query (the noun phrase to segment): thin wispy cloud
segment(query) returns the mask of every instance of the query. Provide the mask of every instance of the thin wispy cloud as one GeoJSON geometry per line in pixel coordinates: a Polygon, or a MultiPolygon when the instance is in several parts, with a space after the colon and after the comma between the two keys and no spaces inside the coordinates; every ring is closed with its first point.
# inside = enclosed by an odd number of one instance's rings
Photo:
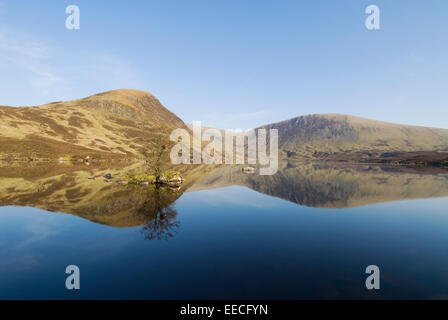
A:
{"type": "Polygon", "coordinates": [[[23,33],[13,33],[2,30],[0,33],[0,63],[13,67],[18,71],[17,76],[21,75],[23,78],[23,83],[33,88],[41,90],[42,93],[49,94],[51,90],[57,88],[57,85],[61,83],[64,79],[49,64],[51,60],[50,48],[42,43],[37,41],[28,35],[23,33]]]}
{"type": "Polygon", "coordinates": [[[14,34],[1,30],[0,33],[0,49],[11,54],[14,54],[20,57],[25,57],[39,60],[43,59],[47,59],[51,57],[49,53],[49,48],[42,43],[37,41],[33,38],[26,34],[22,33],[18,33],[14,34]]]}
{"type": "Polygon", "coordinates": [[[144,87],[138,72],[127,60],[117,55],[110,53],[76,50],[67,51],[38,40],[34,37],[27,33],[0,29],[0,66],[14,70],[15,76],[14,80],[22,86],[24,92],[28,92],[27,98],[34,104],[43,103],[53,100],[81,97],[93,91],[97,92],[120,88],[139,88],[144,87]]]}
{"type": "MultiPolygon", "coordinates": [[[[119,56],[109,53],[97,52],[95,53],[88,53],[82,54],[83,58],[86,62],[85,68],[78,69],[81,76],[102,86],[106,89],[115,88],[133,88],[142,86],[142,80],[137,70],[133,67],[129,61],[119,56]]],[[[72,70],[72,72],[76,72],[76,70],[72,70]]]]}
{"type": "Polygon", "coordinates": [[[10,257],[2,259],[0,262],[0,272],[5,273],[11,270],[15,270],[16,274],[20,272],[25,272],[30,271],[40,266],[44,257],[38,253],[26,253],[22,255],[11,255],[10,257]]]}

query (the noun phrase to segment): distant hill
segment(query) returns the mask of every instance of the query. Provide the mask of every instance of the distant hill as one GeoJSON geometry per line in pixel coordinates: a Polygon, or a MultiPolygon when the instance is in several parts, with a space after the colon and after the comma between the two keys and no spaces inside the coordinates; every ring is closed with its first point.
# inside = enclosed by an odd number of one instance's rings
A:
{"type": "Polygon", "coordinates": [[[368,157],[381,155],[386,152],[435,151],[448,151],[448,130],[424,127],[395,124],[347,115],[337,114],[316,114],[314,115],[302,116],[261,127],[267,129],[278,129],[279,141],[279,148],[289,157],[324,158],[336,154],[342,157],[352,154],[363,155],[368,157]]]}
{"type": "Polygon", "coordinates": [[[185,127],[183,121],[164,107],[154,96],[147,92],[134,90],[116,90],[98,94],[82,99],[65,102],[56,102],[40,106],[28,107],[0,107],[0,158],[19,158],[52,159],[62,157],[72,158],[85,157],[116,159],[139,157],[143,153],[151,148],[152,143],[161,135],[165,140],[174,128],[185,127]]]}

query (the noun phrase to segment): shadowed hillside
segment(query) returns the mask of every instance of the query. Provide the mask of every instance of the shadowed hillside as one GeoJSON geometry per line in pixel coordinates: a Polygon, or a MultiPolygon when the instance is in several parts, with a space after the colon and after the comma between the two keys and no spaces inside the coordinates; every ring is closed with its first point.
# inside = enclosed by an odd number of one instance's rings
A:
{"type": "MultiPolygon", "coordinates": [[[[448,151],[448,130],[424,127],[403,125],[367,119],[348,115],[330,114],[303,116],[261,127],[267,129],[278,129],[279,141],[279,147],[285,157],[294,158],[322,159],[329,158],[333,160],[349,160],[381,158],[385,152],[448,151]]],[[[402,153],[403,159],[407,156],[402,153]]]]}

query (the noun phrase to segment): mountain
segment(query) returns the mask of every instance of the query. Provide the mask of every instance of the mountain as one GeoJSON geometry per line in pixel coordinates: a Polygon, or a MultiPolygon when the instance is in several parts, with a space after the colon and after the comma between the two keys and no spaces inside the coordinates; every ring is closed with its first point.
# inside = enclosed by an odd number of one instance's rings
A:
{"type": "Polygon", "coordinates": [[[154,143],[161,137],[166,140],[170,132],[176,128],[187,128],[182,120],[163,106],[154,96],[147,92],[135,90],[115,90],[98,94],[78,100],[63,102],[55,102],[40,106],[26,107],[0,107],[0,158],[24,159],[56,159],[61,157],[73,159],[80,158],[116,159],[137,158],[153,147],[154,143]]]}
{"type": "MultiPolygon", "coordinates": [[[[175,142],[169,142],[169,135],[173,129],[180,128],[190,130],[182,120],[166,108],[151,93],[135,90],[115,90],[94,95],[86,98],[64,102],[55,102],[40,106],[28,107],[12,107],[0,106],[0,159],[19,160],[43,160],[64,158],[68,160],[91,159],[106,159],[129,160],[147,158],[162,146],[166,149],[175,142]]],[[[315,114],[296,118],[260,127],[266,129],[278,129],[280,158],[390,163],[411,165],[422,164],[448,165],[448,130],[396,124],[338,114],[315,114]]],[[[164,151],[163,160],[169,162],[168,153],[164,151]]]]}
{"type": "Polygon", "coordinates": [[[317,114],[313,115],[303,116],[261,127],[265,129],[277,129],[279,138],[279,149],[288,157],[298,157],[318,159],[330,158],[334,159],[365,158],[385,157],[403,152],[430,151],[448,151],[448,130],[390,123],[341,114],[317,114]]]}

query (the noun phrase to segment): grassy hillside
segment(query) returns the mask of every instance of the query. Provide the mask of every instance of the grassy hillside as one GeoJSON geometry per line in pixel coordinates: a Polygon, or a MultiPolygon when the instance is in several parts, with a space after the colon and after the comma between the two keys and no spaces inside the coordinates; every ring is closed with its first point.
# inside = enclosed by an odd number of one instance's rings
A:
{"type": "Polygon", "coordinates": [[[289,120],[264,126],[261,128],[270,129],[278,129],[279,139],[279,148],[288,156],[299,156],[311,158],[319,158],[327,154],[342,153],[351,153],[362,152],[376,154],[387,152],[406,151],[448,151],[448,130],[424,127],[403,125],[367,119],[348,115],[330,114],[317,114],[294,118],[289,120]]]}
{"type": "Polygon", "coordinates": [[[133,90],[115,90],[68,102],[56,102],[40,106],[28,107],[0,107],[0,158],[7,159],[27,159],[83,158],[114,159],[137,158],[152,148],[161,136],[166,141],[169,134],[174,128],[185,127],[184,122],[167,109],[153,96],[148,92],[133,90]]]}

